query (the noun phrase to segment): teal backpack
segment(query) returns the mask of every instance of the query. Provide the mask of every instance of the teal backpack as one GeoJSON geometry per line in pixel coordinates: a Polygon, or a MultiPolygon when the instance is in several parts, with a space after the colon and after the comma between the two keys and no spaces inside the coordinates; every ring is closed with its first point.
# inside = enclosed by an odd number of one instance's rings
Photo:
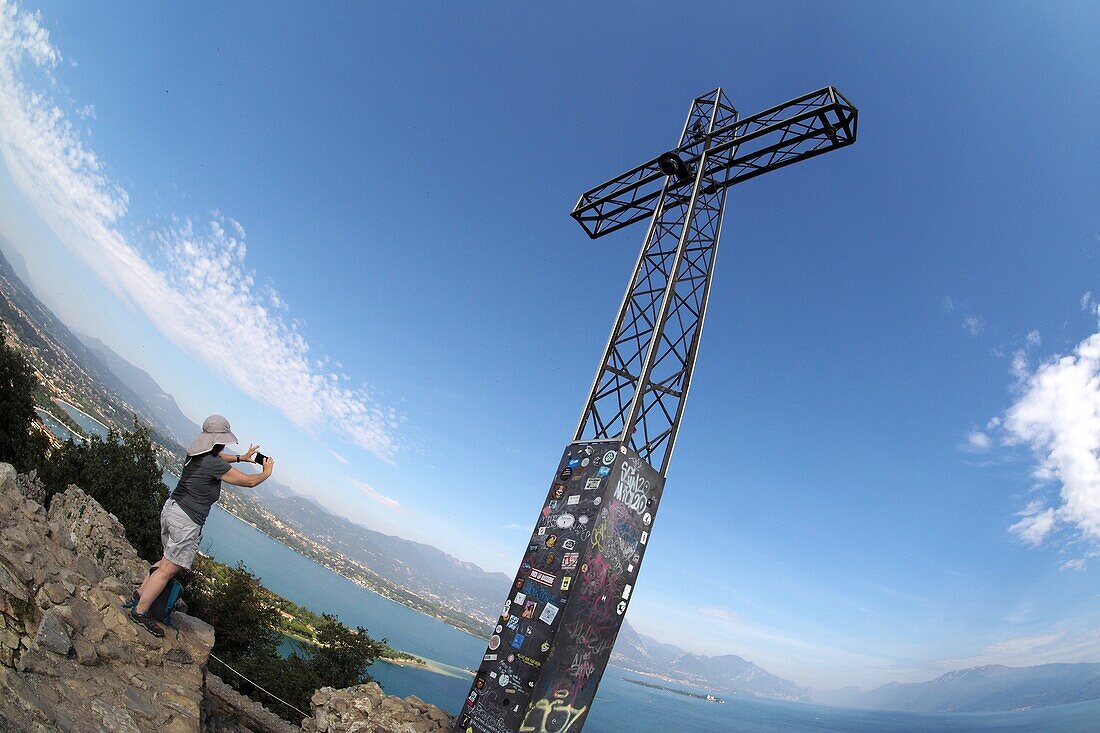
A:
{"type": "MultiPolygon", "coordinates": [[[[184,587],[173,577],[151,605],[148,612],[153,618],[176,631],[177,639],[180,634],[180,629],[171,621],[171,615],[175,610],[184,587]]],[[[122,606],[127,609],[136,607],[138,600],[135,591],[135,597],[122,606]]],[[[149,570],[150,575],[155,571],[157,566],[153,565],[149,570]]]]}

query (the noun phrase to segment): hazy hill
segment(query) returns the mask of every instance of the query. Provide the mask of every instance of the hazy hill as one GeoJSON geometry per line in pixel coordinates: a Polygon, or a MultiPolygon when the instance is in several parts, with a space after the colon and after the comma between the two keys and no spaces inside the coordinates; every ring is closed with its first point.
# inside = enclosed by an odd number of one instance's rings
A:
{"type": "Polygon", "coordinates": [[[512,579],[502,573],[489,573],[472,563],[461,561],[435,547],[375,531],[332,514],[308,498],[282,492],[267,492],[259,497],[281,520],[334,551],[363,564],[382,577],[417,593],[440,599],[461,607],[472,607],[489,617],[495,617],[512,579]]]}
{"type": "Polygon", "coordinates": [[[802,702],[811,701],[811,691],[770,673],[757,665],[736,655],[708,656],[690,653],[673,645],[661,643],[638,633],[625,621],[613,651],[612,663],[630,670],[649,673],[703,688],[713,688],[723,693],[802,702]]]}
{"type": "Polygon", "coordinates": [[[29,287],[29,274],[25,261],[21,255],[8,238],[0,236],[0,254],[3,254],[7,259],[8,263],[15,275],[21,282],[29,287]]]}
{"type": "Polygon", "coordinates": [[[931,681],[920,683],[890,683],[866,692],[837,691],[817,696],[818,701],[841,706],[917,712],[993,712],[1059,705],[1100,699],[1100,664],[1048,664],[1028,667],[1011,667],[1000,665],[990,665],[949,672],[931,681]]]}
{"type": "Polygon", "coordinates": [[[69,330],[28,288],[4,255],[0,251],[0,316],[10,329],[30,362],[45,378],[54,394],[61,394],[81,408],[112,427],[130,428],[134,414],[154,427],[154,438],[166,447],[171,441],[165,437],[166,431],[149,406],[69,330]]]}
{"type": "Polygon", "coordinates": [[[180,410],[174,398],[162,389],[158,383],[146,372],[120,356],[101,341],[91,336],[77,334],[78,339],[122,382],[126,384],[149,409],[159,425],[163,426],[170,436],[183,446],[187,446],[201,431],[201,427],[185,416],[180,410]]]}

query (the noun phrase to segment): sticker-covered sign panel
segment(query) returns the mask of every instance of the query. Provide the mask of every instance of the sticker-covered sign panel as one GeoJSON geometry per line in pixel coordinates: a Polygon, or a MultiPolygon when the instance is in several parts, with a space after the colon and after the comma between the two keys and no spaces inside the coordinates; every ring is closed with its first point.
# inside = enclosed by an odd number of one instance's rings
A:
{"type": "Polygon", "coordinates": [[[570,444],[563,455],[523,559],[455,729],[464,733],[576,733],[583,725],[631,597],[663,488],[663,479],[637,455],[615,442],[570,444]]]}

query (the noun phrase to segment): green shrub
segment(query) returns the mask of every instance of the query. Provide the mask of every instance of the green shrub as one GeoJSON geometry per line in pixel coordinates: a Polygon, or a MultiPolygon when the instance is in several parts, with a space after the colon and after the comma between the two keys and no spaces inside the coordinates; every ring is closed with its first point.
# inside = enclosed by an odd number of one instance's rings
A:
{"type": "MultiPolygon", "coordinates": [[[[316,620],[316,626],[301,629],[316,640],[316,644],[303,644],[286,658],[280,657],[279,646],[289,623],[278,613],[281,606],[297,607],[272,593],[242,564],[230,567],[200,555],[184,578],[185,598],[190,612],[211,624],[215,630],[214,654],[251,680],[301,710],[308,711],[311,696],[320,686],[348,687],[370,679],[366,669],[384,652],[385,644],[370,637],[362,626],[352,631],[334,615],[326,614],[316,617],[305,609],[299,609],[316,620]]],[[[301,716],[249,684],[215,660],[210,668],[239,692],[257,700],[287,720],[300,723],[301,716]]]]}
{"type": "Polygon", "coordinates": [[[150,438],[149,430],[135,419],[133,429],[121,433],[111,430],[105,440],[93,435],[88,440],[78,443],[69,440],[51,452],[49,459],[39,465],[39,475],[47,487],[47,502],[54,495],[65,490],[69,484],[75,484],[118,518],[126,530],[127,538],[141,557],[153,563],[162,557],[160,530],[160,510],[168,495],[150,438]]]}
{"type": "Polygon", "coordinates": [[[25,472],[37,467],[42,461],[48,446],[47,437],[31,429],[37,418],[35,411],[35,391],[39,384],[32,369],[23,356],[5,343],[4,333],[0,327],[0,461],[11,463],[18,471],[25,472]]]}

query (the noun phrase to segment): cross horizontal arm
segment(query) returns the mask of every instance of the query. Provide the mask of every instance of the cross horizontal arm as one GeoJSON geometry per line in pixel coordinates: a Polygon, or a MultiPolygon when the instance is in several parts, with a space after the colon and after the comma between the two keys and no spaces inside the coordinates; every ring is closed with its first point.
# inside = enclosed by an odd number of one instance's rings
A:
{"type": "MultiPolygon", "coordinates": [[[[705,147],[708,162],[704,175],[704,191],[714,191],[855,142],[858,111],[834,87],[825,87],[711,132],[705,147]]],[[[660,158],[655,158],[584,193],[571,214],[593,239],[620,229],[652,215],[662,192],[662,182],[666,176],[660,165],[660,158]]],[[[675,151],[693,172],[702,156],[693,142],[675,151]]],[[[686,199],[691,196],[691,177],[681,180],[669,176],[669,191],[686,199]]]]}

